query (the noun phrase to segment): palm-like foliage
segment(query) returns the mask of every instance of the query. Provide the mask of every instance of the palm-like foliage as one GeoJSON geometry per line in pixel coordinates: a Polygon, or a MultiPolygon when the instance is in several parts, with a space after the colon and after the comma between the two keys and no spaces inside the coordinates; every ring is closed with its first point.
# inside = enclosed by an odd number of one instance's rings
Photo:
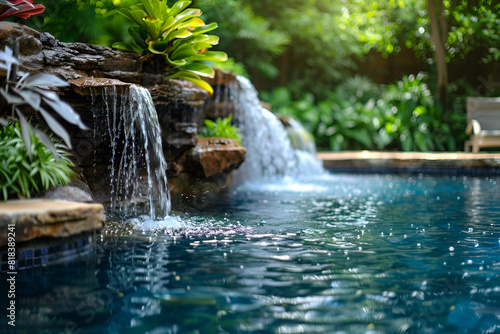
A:
{"type": "Polygon", "coordinates": [[[217,23],[206,24],[200,17],[201,10],[189,7],[192,1],[178,1],[170,7],[162,0],[140,0],[140,2],[128,8],[122,8],[117,11],[136,24],[127,30],[133,39],[132,43],[117,42],[112,45],[116,48],[123,50],[147,53],[164,56],[166,63],[167,79],[174,78],[182,78],[190,81],[212,93],[212,87],[200,78],[203,77],[210,77],[214,75],[214,70],[200,61],[215,61],[219,62],[227,60],[227,56],[224,52],[216,51],[206,51],[218,43],[219,37],[205,34],[217,28],[217,23]]]}
{"type": "Polygon", "coordinates": [[[218,118],[214,121],[208,119],[204,121],[205,126],[201,134],[202,137],[219,137],[224,138],[235,139],[240,146],[242,142],[242,134],[240,130],[236,127],[231,125],[232,115],[227,116],[229,117],[223,118],[218,118]]]}
{"type": "Polygon", "coordinates": [[[40,130],[29,125],[19,107],[22,105],[28,105],[41,114],[52,131],[63,140],[68,147],[71,148],[70,136],[64,128],[45,108],[44,103],[67,121],[78,126],[83,130],[88,129],[82,122],[79,115],[73,109],[70,105],[65,102],[60,100],[59,96],[54,92],[40,87],[62,87],[70,85],[54,75],[41,73],[25,73],[17,70],[19,62],[11,49],[7,46],[4,51],[0,53],[0,69],[6,70],[7,74],[6,86],[0,88],[0,106],[3,101],[4,107],[0,112],[0,125],[6,126],[9,122],[5,117],[20,123],[22,136],[26,147],[28,156],[32,158],[32,145],[30,131],[36,133],[40,140],[53,154],[57,158],[56,148],[47,134],[40,130]]]}
{"type": "Polygon", "coordinates": [[[64,147],[52,139],[56,152],[55,156],[40,140],[36,133],[29,128],[29,133],[31,145],[31,153],[29,157],[19,123],[11,124],[0,128],[0,192],[2,197],[6,200],[13,195],[19,194],[30,198],[33,193],[38,193],[44,190],[60,185],[64,185],[68,183],[73,172],[70,167],[73,166],[63,149],[64,147]]]}

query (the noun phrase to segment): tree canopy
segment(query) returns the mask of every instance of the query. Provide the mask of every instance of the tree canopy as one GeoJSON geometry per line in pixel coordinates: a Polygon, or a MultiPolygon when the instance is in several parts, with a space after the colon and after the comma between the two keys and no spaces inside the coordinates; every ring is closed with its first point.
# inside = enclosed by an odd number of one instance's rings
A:
{"type": "MultiPolygon", "coordinates": [[[[320,97],[333,87],[355,72],[357,63],[362,62],[363,55],[369,52],[378,52],[384,57],[398,54],[405,48],[413,50],[423,63],[434,67],[439,60],[439,48],[443,49],[443,60],[446,64],[466,62],[471,66],[468,57],[472,54],[480,54],[479,61],[496,67],[500,58],[500,5],[493,0],[392,0],[384,1],[368,0],[283,0],[278,2],[271,0],[195,0],[192,6],[202,8],[206,21],[219,23],[217,33],[221,38],[218,49],[225,51],[239,63],[243,64],[249,74],[264,83],[265,87],[286,86],[296,95],[307,90],[320,97]],[[443,19],[439,25],[442,37],[441,42],[433,41],[432,22],[433,15],[429,15],[429,8],[437,10],[434,15],[443,19]]],[[[125,32],[130,24],[119,15],[113,14],[113,10],[120,7],[129,7],[139,0],[44,0],[45,12],[24,22],[42,31],[47,31],[64,41],[81,41],[109,45],[128,38],[125,32]]]]}

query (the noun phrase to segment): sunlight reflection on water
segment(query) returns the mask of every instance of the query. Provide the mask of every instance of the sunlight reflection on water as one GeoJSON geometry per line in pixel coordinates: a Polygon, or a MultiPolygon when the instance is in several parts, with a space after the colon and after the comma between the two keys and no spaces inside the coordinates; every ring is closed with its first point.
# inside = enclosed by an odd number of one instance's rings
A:
{"type": "MultiPolygon", "coordinates": [[[[163,220],[153,221],[143,217],[107,223],[97,247],[97,259],[93,270],[80,276],[75,284],[75,273],[82,270],[77,264],[52,268],[31,278],[36,286],[45,284],[45,290],[62,294],[62,284],[70,302],[58,308],[53,300],[50,309],[42,298],[21,297],[18,307],[25,312],[49,312],[48,316],[84,323],[82,332],[141,333],[154,330],[169,333],[326,333],[494,333],[500,331],[500,228],[499,187],[487,178],[451,178],[338,175],[300,182],[241,186],[219,199],[216,205],[193,217],[180,213],[163,220]],[[92,316],[100,320],[85,324],[76,310],[78,298],[90,290],[107,292],[92,316]],[[293,191],[301,186],[312,191],[293,191]]],[[[31,325],[48,326],[40,315],[31,325]]],[[[19,281],[19,291],[27,290],[26,284],[19,281]]]]}

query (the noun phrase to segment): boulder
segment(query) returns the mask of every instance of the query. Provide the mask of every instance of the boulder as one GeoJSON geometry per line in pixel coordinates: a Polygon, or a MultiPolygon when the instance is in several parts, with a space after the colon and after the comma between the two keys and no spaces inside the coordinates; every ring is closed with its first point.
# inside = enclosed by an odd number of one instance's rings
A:
{"type": "Polygon", "coordinates": [[[32,199],[34,200],[24,200],[4,202],[0,202],[0,243],[0,247],[5,247],[8,243],[8,232],[14,231],[16,243],[19,243],[42,237],[66,237],[101,228],[103,223],[103,214],[104,210],[102,204],[92,204],[54,200],[50,200],[32,199]],[[9,226],[14,226],[14,230],[8,230],[9,226]]]}
{"type": "Polygon", "coordinates": [[[235,169],[241,165],[245,159],[246,149],[238,144],[236,140],[225,138],[199,138],[197,146],[191,151],[190,155],[193,162],[192,167],[204,177],[208,178],[217,174],[223,173],[227,173],[235,169]]]}

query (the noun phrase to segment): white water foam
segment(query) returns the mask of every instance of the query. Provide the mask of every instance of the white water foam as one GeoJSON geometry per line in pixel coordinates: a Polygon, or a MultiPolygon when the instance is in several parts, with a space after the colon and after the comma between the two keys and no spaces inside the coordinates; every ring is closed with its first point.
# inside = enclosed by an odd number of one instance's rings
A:
{"type": "Polygon", "coordinates": [[[247,150],[245,161],[233,174],[233,181],[235,185],[251,181],[262,180],[274,182],[289,177],[299,179],[324,173],[321,162],[311,153],[293,148],[284,125],[275,115],[261,105],[256,89],[248,79],[238,75],[237,79],[240,86],[238,101],[236,120],[243,134],[243,145],[247,150]]]}
{"type": "Polygon", "coordinates": [[[124,94],[119,98],[115,87],[104,89],[104,112],[106,117],[108,134],[111,147],[111,165],[110,169],[111,185],[110,203],[112,211],[119,210],[120,212],[136,214],[138,200],[146,199],[150,218],[154,219],[167,217],[171,209],[170,197],[166,174],[167,164],[163,155],[161,139],[161,132],[155,108],[149,91],[145,88],[134,85],[130,85],[128,95],[124,94]],[[141,174],[142,169],[146,169],[146,175],[141,174]],[[115,163],[119,158],[119,165],[115,163]]]}

